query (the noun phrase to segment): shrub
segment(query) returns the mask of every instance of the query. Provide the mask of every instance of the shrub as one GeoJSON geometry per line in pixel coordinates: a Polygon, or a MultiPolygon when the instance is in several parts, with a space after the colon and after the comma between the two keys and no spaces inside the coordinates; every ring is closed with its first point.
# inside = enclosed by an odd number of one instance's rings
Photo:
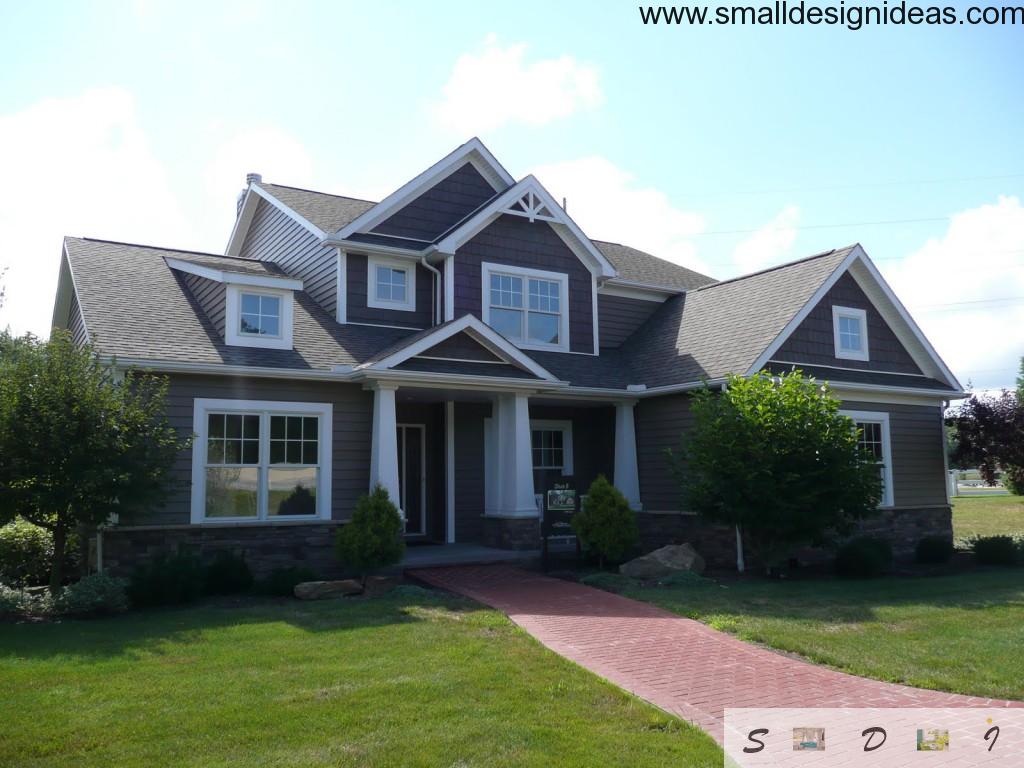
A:
{"type": "Polygon", "coordinates": [[[356,505],[351,522],[345,525],[338,533],[336,544],[337,555],[341,562],[361,575],[364,585],[367,577],[374,570],[397,563],[403,558],[406,544],[402,538],[402,522],[397,509],[390,499],[387,490],[378,485],[371,494],[361,496],[356,505]]]}
{"type": "Polygon", "coordinates": [[[979,537],[972,538],[969,542],[973,550],[977,563],[985,565],[1013,565],[1017,563],[1019,558],[1019,544],[1010,536],[999,535],[995,536],[979,537]]]}
{"type": "Polygon", "coordinates": [[[51,595],[48,591],[33,592],[27,589],[13,588],[0,583],[0,616],[23,616],[46,615],[52,611],[53,603],[51,595]]]}
{"type": "Polygon", "coordinates": [[[45,584],[48,580],[53,552],[53,540],[50,532],[21,518],[16,519],[0,528],[0,580],[10,585],[21,586],[32,586],[45,584]]]}
{"type": "Polygon", "coordinates": [[[220,550],[216,554],[212,562],[206,566],[204,574],[204,594],[215,595],[234,594],[247,592],[252,589],[254,580],[251,572],[245,560],[243,555],[239,556],[228,550],[220,550]]]}
{"type": "Polygon", "coordinates": [[[185,553],[180,553],[173,556],[161,555],[148,564],[138,567],[132,575],[128,591],[132,604],[137,607],[148,607],[180,604],[196,600],[201,596],[204,585],[204,572],[197,558],[185,553]]]}
{"type": "Polygon", "coordinates": [[[127,584],[126,580],[110,576],[104,573],[97,573],[86,576],[63,589],[55,600],[54,606],[57,613],[80,616],[91,615],[107,615],[125,611],[128,607],[127,584]]]}
{"type": "Polygon", "coordinates": [[[635,514],[620,491],[613,486],[604,475],[599,475],[589,487],[582,509],[572,517],[572,525],[584,548],[596,554],[602,569],[606,560],[618,561],[625,557],[637,543],[639,535],[635,514]]]}
{"type": "Polygon", "coordinates": [[[893,557],[891,544],[886,540],[873,537],[859,537],[851,540],[840,547],[836,555],[835,566],[837,574],[844,578],[873,578],[884,574],[891,566],[893,557]]]}
{"type": "Polygon", "coordinates": [[[310,569],[302,567],[276,568],[264,579],[257,583],[256,588],[259,593],[270,596],[293,597],[295,586],[300,583],[317,580],[317,574],[310,569]]]}
{"type": "Polygon", "coordinates": [[[940,564],[948,562],[952,557],[954,550],[953,542],[948,538],[943,536],[927,536],[918,541],[915,551],[916,562],[923,564],[940,564]]]}
{"type": "Polygon", "coordinates": [[[1002,478],[1004,487],[1012,494],[1020,496],[1024,496],[1024,468],[1012,466],[1004,467],[1003,478],[1002,478]]]}

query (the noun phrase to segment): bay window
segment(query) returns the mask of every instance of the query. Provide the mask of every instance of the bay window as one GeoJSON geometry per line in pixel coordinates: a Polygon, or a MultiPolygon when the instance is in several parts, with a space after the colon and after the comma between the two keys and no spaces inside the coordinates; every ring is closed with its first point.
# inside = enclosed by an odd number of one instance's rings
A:
{"type": "Polygon", "coordinates": [[[196,399],[194,415],[192,522],[228,522],[330,518],[331,404],[196,399]]]}

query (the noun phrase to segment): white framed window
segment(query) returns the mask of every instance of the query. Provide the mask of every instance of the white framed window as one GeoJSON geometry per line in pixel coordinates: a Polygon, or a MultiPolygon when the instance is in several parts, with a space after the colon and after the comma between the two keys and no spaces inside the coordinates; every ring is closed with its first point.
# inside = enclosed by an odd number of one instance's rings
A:
{"type": "Polygon", "coordinates": [[[865,310],[838,306],[833,306],[833,321],[835,356],[841,359],[845,359],[865,361],[869,361],[867,319],[865,310]]]}
{"type": "Polygon", "coordinates": [[[329,519],[331,514],[331,452],[332,404],[210,399],[198,398],[194,400],[191,518],[192,523],[226,523],[318,519],[329,519]]]}
{"type": "Polygon", "coordinates": [[[569,350],[568,289],[568,278],[567,274],[488,263],[482,263],[482,317],[484,322],[521,348],[569,350]]]}
{"type": "Polygon", "coordinates": [[[573,453],[572,422],[568,420],[530,420],[531,444],[533,470],[559,470],[563,476],[573,475],[573,453]]]}
{"type": "Polygon", "coordinates": [[[403,311],[415,311],[416,279],[415,266],[412,262],[375,256],[369,256],[367,262],[368,267],[367,304],[370,307],[403,311]]]}
{"type": "Polygon", "coordinates": [[[282,349],[291,349],[293,345],[293,291],[235,284],[227,284],[226,292],[225,340],[230,345],[282,349]]]}
{"type": "Polygon", "coordinates": [[[892,461],[889,420],[889,414],[885,412],[851,411],[841,409],[840,413],[852,419],[857,430],[859,446],[875,457],[881,475],[883,492],[880,506],[886,507],[894,505],[892,461]]]}

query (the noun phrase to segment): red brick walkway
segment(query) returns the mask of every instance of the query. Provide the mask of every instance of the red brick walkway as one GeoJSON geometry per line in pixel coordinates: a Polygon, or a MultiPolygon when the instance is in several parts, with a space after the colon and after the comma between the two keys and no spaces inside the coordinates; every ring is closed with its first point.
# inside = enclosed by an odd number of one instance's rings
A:
{"type": "Polygon", "coordinates": [[[415,571],[410,575],[428,584],[471,598],[501,611],[552,650],[659,707],[697,725],[722,742],[724,707],[909,707],[1024,706],[1024,702],[1010,702],[924,690],[860,678],[798,660],[744,642],[692,620],[676,616],[654,606],[586,586],[503,565],[440,568],[415,571]]]}

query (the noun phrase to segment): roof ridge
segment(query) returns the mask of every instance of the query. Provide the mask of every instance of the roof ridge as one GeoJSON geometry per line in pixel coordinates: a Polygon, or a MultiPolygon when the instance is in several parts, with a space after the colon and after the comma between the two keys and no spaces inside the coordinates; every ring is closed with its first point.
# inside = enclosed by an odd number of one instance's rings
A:
{"type": "Polygon", "coordinates": [[[368,203],[372,205],[377,205],[380,201],[374,201],[364,198],[353,197],[348,195],[342,195],[305,188],[297,187],[289,185],[260,181],[262,182],[254,182],[259,186],[264,187],[268,186],[277,187],[321,195],[362,202],[368,203]]]}
{"type": "Polygon", "coordinates": [[[847,251],[857,246],[857,243],[839,248],[835,248],[817,253],[791,261],[723,280],[700,287],[695,290],[700,291],[709,289],[726,284],[757,276],[781,269],[790,267],[816,259],[825,257],[843,251],[847,251]]]}

